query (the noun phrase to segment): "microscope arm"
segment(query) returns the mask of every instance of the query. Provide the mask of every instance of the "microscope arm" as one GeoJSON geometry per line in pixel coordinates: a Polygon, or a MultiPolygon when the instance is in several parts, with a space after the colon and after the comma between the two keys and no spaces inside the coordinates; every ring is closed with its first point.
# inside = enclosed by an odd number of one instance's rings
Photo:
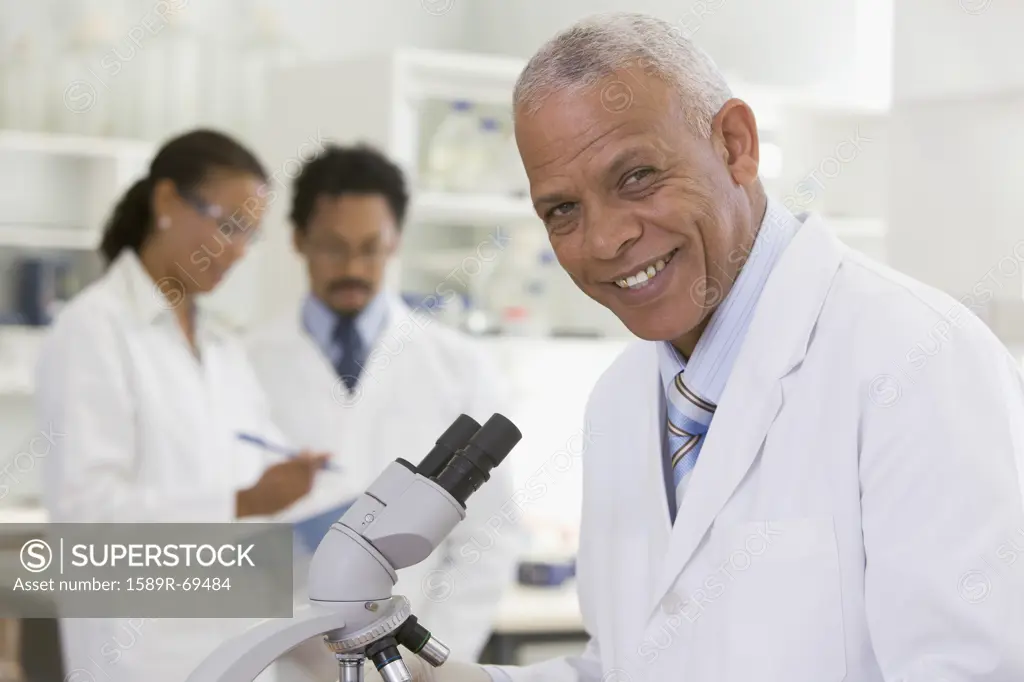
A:
{"type": "Polygon", "coordinates": [[[186,682],[251,682],[276,659],[305,641],[322,633],[344,627],[345,612],[311,604],[297,611],[291,619],[268,619],[258,623],[216,649],[188,678],[186,682]]]}

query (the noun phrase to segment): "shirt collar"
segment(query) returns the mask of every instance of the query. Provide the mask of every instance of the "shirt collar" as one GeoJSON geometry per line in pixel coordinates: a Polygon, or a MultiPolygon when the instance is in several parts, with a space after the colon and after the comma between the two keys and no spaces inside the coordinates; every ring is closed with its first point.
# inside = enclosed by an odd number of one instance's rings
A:
{"type": "MultiPolygon", "coordinates": [[[[339,316],[316,296],[310,294],[305,297],[302,309],[302,318],[303,326],[322,350],[332,348],[335,342],[334,336],[339,316]]],[[[378,293],[356,317],[356,329],[365,346],[370,347],[380,334],[386,322],[388,309],[386,297],[382,292],[378,293]]]]}
{"type": "MultiPolygon", "coordinates": [[[[687,363],[670,341],[658,342],[659,368],[665,391],[670,386],[679,372],[686,369],[686,385],[703,398],[717,405],[725,388],[728,377],[754,313],[760,295],[774,266],[803,222],[775,200],[769,197],[765,215],[748,257],[728,295],[715,311],[687,363]]],[[[708,288],[720,288],[724,283],[709,275],[708,288]]]]}

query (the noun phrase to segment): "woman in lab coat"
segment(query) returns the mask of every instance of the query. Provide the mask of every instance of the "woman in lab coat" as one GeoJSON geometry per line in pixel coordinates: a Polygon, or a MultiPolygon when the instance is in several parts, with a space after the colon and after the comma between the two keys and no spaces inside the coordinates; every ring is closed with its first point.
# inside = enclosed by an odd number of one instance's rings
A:
{"type": "MultiPolygon", "coordinates": [[[[323,457],[311,453],[268,467],[260,452],[239,442],[238,433],[246,432],[276,439],[258,386],[239,346],[196,307],[196,296],[213,290],[244,252],[261,219],[266,173],[252,153],[222,134],[200,129],[170,140],[153,159],[148,174],[129,189],[114,210],[100,246],[108,264],[105,274],[65,307],[46,340],[38,368],[38,413],[41,421],[63,435],[46,461],[44,500],[53,522],[120,523],[171,522],[227,523],[243,518],[266,517],[285,509],[309,491],[323,457]]],[[[68,681],[179,682],[225,637],[249,624],[245,619],[107,619],[62,619],[61,630],[68,681]]]]}

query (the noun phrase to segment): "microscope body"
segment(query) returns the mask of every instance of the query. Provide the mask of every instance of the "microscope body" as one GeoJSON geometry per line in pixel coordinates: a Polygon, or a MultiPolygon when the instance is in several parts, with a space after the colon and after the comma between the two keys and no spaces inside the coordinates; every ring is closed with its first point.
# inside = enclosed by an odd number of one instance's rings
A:
{"type": "Polygon", "coordinates": [[[332,526],[319,545],[311,561],[308,573],[309,604],[295,613],[292,619],[270,619],[261,622],[216,649],[185,682],[251,682],[278,657],[312,637],[323,635],[327,655],[333,654],[339,662],[339,679],[343,682],[361,682],[364,661],[371,660],[386,682],[402,682],[411,678],[397,647],[399,643],[434,667],[444,664],[450,651],[416,620],[405,597],[391,594],[401,569],[424,561],[466,515],[465,500],[489,478],[489,473],[521,439],[520,431],[504,417],[496,413],[483,427],[462,414],[437,441],[435,447],[417,467],[402,459],[394,460],[332,526]]]}

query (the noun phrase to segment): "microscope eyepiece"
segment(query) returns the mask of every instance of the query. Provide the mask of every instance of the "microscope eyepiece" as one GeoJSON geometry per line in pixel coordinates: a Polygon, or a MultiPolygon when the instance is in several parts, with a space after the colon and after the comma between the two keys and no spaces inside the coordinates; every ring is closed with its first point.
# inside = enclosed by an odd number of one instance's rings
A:
{"type": "Polygon", "coordinates": [[[467,447],[472,446],[493,462],[491,469],[498,466],[518,443],[521,439],[522,435],[518,428],[508,419],[501,414],[495,413],[470,439],[467,447]]]}
{"type": "Polygon", "coordinates": [[[478,422],[462,413],[435,442],[435,446],[414,470],[425,478],[431,479],[441,472],[455,454],[469,443],[471,439],[481,428],[478,422]]]}
{"type": "Polygon", "coordinates": [[[443,488],[464,506],[470,495],[489,479],[491,470],[501,463],[523,436],[513,423],[501,414],[496,413],[470,438],[468,443],[451,457],[446,466],[434,478],[435,482],[443,488]]]}

